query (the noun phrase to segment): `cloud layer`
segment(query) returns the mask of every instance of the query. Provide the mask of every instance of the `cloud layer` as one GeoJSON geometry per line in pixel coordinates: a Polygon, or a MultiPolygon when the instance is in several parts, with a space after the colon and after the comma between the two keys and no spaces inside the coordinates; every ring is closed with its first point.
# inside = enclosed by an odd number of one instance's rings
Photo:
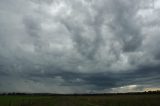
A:
{"type": "Polygon", "coordinates": [[[155,0],[154,2],[151,0],[134,0],[130,1],[126,0],[44,0],[0,0],[0,24],[1,22],[0,31],[0,92],[10,92],[14,91],[21,92],[49,92],[64,93],[107,92],[115,92],[142,91],[147,88],[158,88],[160,80],[160,48],[159,44],[160,40],[160,23],[160,0],[155,0]]]}

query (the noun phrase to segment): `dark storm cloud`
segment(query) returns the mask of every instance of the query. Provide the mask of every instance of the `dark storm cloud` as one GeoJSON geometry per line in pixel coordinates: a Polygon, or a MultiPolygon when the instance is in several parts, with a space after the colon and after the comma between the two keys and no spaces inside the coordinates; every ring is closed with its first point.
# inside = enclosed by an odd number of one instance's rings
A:
{"type": "Polygon", "coordinates": [[[141,91],[148,87],[149,88],[154,88],[159,87],[160,71],[159,72],[160,58],[160,50],[158,45],[160,40],[159,33],[159,9],[160,7],[159,0],[156,0],[154,8],[152,6],[152,1],[148,0],[144,2],[144,0],[134,0],[130,1],[126,0],[59,0],[14,0],[16,1],[8,0],[0,0],[0,24],[1,22],[0,31],[0,92],[4,91],[9,92],[13,91],[26,92],[48,92],[67,93],[80,92],[78,93],[87,92],[108,92],[141,91]]]}
{"type": "Polygon", "coordinates": [[[80,86],[89,85],[91,86],[90,90],[99,91],[103,90],[104,89],[116,88],[117,87],[122,86],[135,84],[140,85],[152,85],[157,86],[158,83],[160,78],[159,74],[160,74],[159,70],[160,68],[159,66],[155,66],[153,67],[143,67],[137,70],[132,71],[134,72],[116,73],[117,74],[113,73],[97,73],[93,74],[93,73],[88,74],[80,73],[66,72],[63,70],[59,71],[61,72],[51,73],[31,73],[24,77],[26,77],[26,78],[36,82],[40,82],[45,79],[45,80],[49,78],[53,79],[58,77],[64,81],[59,84],[62,86],[68,86],[72,87],[73,85],[76,86],[80,86]]]}

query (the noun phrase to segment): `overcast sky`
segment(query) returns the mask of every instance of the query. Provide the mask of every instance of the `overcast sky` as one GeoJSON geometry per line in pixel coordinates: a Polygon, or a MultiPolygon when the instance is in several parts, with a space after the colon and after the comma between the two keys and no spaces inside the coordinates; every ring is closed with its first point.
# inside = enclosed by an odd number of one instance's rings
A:
{"type": "Polygon", "coordinates": [[[101,92],[122,92],[143,91],[149,89],[156,89],[160,88],[160,17],[160,0],[0,0],[0,92],[39,92],[62,93],[78,93],[101,92]]]}

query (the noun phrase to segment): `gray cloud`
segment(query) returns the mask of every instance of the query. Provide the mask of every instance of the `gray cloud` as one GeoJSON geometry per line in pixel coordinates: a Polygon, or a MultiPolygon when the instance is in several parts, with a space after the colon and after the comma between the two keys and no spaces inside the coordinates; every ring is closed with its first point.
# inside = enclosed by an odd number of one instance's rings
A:
{"type": "Polygon", "coordinates": [[[138,26],[139,20],[138,22],[136,16],[139,6],[138,1],[134,0],[135,1],[131,2],[125,0],[121,1],[113,0],[112,6],[115,7],[111,9],[111,12],[115,14],[113,14],[113,19],[111,23],[110,24],[111,27],[110,27],[116,37],[121,41],[118,42],[122,43],[124,53],[125,51],[135,51],[139,46],[140,48],[142,40],[141,35],[141,28],[142,27],[138,26]]]}
{"type": "Polygon", "coordinates": [[[152,5],[152,1],[148,0],[144,2],[143,0],[133,0],[129,2],[128,0],[66,0],[17,0],[13,1],[11,0],[0,0],[0,24],[1,22],[0,31],[0,91],[13,92],[11,91],[28,92],[56,92],[60,93],[87,92],[113,92],[136,91],[143,90],[146,88],[156,88],[160,86],[158,84],[159,80],[160,50],[158,45],[160,40],[159,33],[159,10],[160,6],[157,0],[153,9],[152,5]]]}

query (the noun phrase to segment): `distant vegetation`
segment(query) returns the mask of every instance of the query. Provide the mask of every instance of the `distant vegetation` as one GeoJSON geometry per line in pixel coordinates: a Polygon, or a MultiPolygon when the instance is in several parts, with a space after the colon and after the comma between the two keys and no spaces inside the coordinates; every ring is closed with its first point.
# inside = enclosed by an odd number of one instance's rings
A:
{"type": "Polygon", "coordinates": [[[62,95],[58,94],[40,93],[36,94],[18,93],[4,93],[0,95],[0,106],[160,106],[160,91],[150,91],[146,92],[142,92],[126,93],[118,93],[100,94],[60,94],[62,95]]]}

